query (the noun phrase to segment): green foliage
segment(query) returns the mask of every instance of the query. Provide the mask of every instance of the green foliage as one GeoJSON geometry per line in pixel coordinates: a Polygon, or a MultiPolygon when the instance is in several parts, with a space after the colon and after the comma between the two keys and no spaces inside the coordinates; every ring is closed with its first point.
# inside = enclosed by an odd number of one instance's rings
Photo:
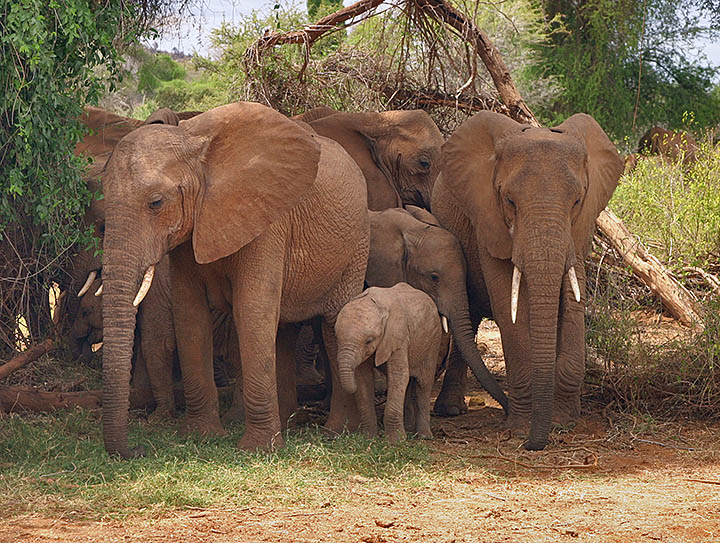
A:
{"type": "Polygon", "coordinates": [[[649,0],[645,2],[606,0],[591,0],[580,5],[570,0],[532,1],[543,13],[542,25],[546,34],[545,42],[532,46],[538,59],[528,70],[529,78],[540,76],[554,79],[563,89],[550,104],[542,105],[537,111],[549,124],[556,124],[579,110],[593,115],[604,128],[618,140],[632,131],[633,126],[643,128],[656,124],[664,124],[673,129],[681,126],[683,112],[693,111],[699,127],[714,125],[720,120],[720,102],[712,91],[717,70],[702,65],[692,58],[692,41],[698,37],[717,35],[718,26],[707,26],[702,19],[703,11],[695,0],[649,0]]]}
{"type": "Polygon", "coordinates": [[[696,152],[697,160],[687,165],[654,157],[640,159],[635,170],[623,177],[611,200],[610,205],[632,231],[646,246],[650,246],[656,256],[676,269],[681,269],[686,266],[699,266],[706,268],[720,256],[720,151],[710,142],[703,142],[696,152]]]}
{"type": "Polygon", "coordinates": [[[228,102],[225,92],[220,90],[212,77],[206,76],[190,81],[179,79],[163,82],[158,88],[154,99],[157,107],[166,107],[178,111],[194,110],[205,111],[228,102]]]}
{"type": "Polygon", "coordinates": [[[392,490],[424,486],[436,476],[429,468],[429,451],[424,443],[412,441],[393,447],[382,439],[369,440],[358,434],[343,435],[332,441],[325,439],[316,430],[303,430],[287,435],[286,448],[270,454],[241,452],[235,447],[242,429],[233,427],[225,437],[212,439],[180,438],[177,431],[178,424],[150,426],[137,420],[130,424],[131,441],[142,443],[148,452],[147,457],[125,462],[109,462],[104,450],[98,413],[76,410],[45,416],[8,416],[0,427],[0,460],[4,469],[0,481],[0,506],[7,516],[28,511],[50,513],[71,508],[84,516],[98,517],[109,514],[122,517],[143,512],[166,511],[173,507],[195,507],[294,504],[301,503],[318,505],[347,500],[347,486],[353,478],[362,480],[375,491],[382,487],[392,490]]]}
{"type": "Polygon", "coordinates": [[[168,54],[160,54],[156,55],[151,55],[149,59],[143,63],[138,72],[138,83],[137,87],[139,92],[151,93],[157,90],[163,82],[167,82],[184,79],[187,73],[185,69],[178,63],[173,60],[168,54]]]}

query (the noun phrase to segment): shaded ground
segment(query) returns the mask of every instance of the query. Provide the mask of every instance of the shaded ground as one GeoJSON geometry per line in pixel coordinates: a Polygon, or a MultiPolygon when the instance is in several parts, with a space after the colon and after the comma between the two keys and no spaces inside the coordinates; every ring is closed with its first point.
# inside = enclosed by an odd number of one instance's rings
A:
{"type": "MultiPolygon", "coordinates": [[[[442,475],[419,486],[392,488],[360,475],[342,479],[341,499],[335,490],[327,501],[313,499],[313,505],[276,506],[265,504],[220,508],[182,508],[133,516],[122,520],[83,520],[83,515],[69,510],[57,515],[40,515],[30,512],[0,521],[0,542],[96,541],[101,542],[167,541],[186,542],[214,541],[271,542],[361,542],[372,543],[413,541],[449,543],[511,541],[720,542],[720,429],[699,424],[663,423],[645,418],[601,412],[589,413],[570,433],[554,434],[552,443],[545,452],[529,453],[521,449],[522,439],[504,430],[500,410],[486,405],[487,398],[479,390],[470,390],[468,414],[451,419],[432,419],[436,439],[429,443],[433,467],[442,475]]],[[[480,341],[486,346],[490,365],[502,362],[497,334],[488,324],[480,341]]],[[[323,486],[307,488],[307,492],[323,496],[323,486]]]]}

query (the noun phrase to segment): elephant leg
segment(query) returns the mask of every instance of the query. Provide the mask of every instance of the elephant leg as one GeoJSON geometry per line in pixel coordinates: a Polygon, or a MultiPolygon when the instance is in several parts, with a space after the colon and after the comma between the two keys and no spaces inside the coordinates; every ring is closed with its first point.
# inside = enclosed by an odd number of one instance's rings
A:
{"type": "Polygon", "coordinates": [[[558,352],[556,368],[555,391],[553,414],[553,422],[564,426],[580,416],[580,399],[585,370],[585,324],[584,319],[585,297],[585,285],[586,281],[584,266],[576,265],[575,268],[581,294],[581,302],[577,304],[567,279],[563,285],[563,298],[560,303],[558,341],[558,352]]]}
{"type": "Polygon", "coordinates": [[[367,437],[372,438],[376,436],[378,431],[377,416],[375,406],[373,364],[369,361],[365,361],[356,368],[356,374],[357,389],[355,398],[360,417],[360,431],[367,437]]]}
{"type": "Polygon", "coordinates": [[[284,439],[281,432],[276,371],[276,345],[283,285],[284,260],[277,255],[284,255],[285,245],[283,236],[266,236],[259,238],[242,250],[239,256],[240,263],[235,272],[233,295],[233,315],[238,336],[243,378],[243,396],[246,426],[244,433],[237,446],[245,450],[270,450],[284,446],[284,439]]]}
{"type": "Polygon", "coordinates": [[[299,333],[295,353],[296,372],[298,385],[303,386],[317,386],[323,383],[323,378],[315,367],[315,361],[319,351],[319,341],[316,340],[312,325],[303,325],[299,333]]]}
{"type": "MultiPolygon", "coordinates": [[[[230,408],[225,413],[222,418],[223,424],[228,424],[238,422],[243,422],[245,418],[245,411],[243,397],[243,379],[241,359],[237,334],[233,328],[228,335],[227,340],[227,352],[226,361],[232,369],[235,379],[232,402],[230,408]]],[[[233,322],[229,318],[228,322],[233,322]]]]}
{"type": "Polygon", "coordinates": [[[173,374],[174,348],[167,348],[165,342],[143,338],[141,344],[143,356],[146,362],[147,370],[153,395],[155,399],[156,407],[149,420],[156,421],[172,418],[175,413],[175,403],[173,387],[173,374]]]}
{"type": "Polygon", "coordinates": [[[493,317],[500,330],[507,376],[510,410],[508,418],[508,426],[525,430],[529,427],[531,408],[531,352],[529,334],[529,309],[527,285],[521,280],[516,321],[512,323],[510,312],[511,300],[511,284],[513,265],[511,261],[497,260],[485,254],[482,258],[482,268],[486,278],[486,285],[490,299],[493,317]]]}
{"type": "Polygon", "coordinates": [[[186,417],[183,427],[183,433],[196,432],[202,435],[221,435],[225,433],[220,423],[219,414],[218,394],[214,383],[212,362],[213,354],[212,329],[212,319],[204,288],[197,284],[197,276],[188,260],[192,255],[178,255],[177,259],[171,254],[171,277],[172,299],[184,302],[172,304],[177,346],[186,403],[186,417]]]}
{"type": "Polygon", "coordinates": [[[415,379],[410,379],[405,397],[404,408],[404,426],[407,433],[416,433],[417,421],[417,404],[416,400],[417,388],[417,383],[415,379]]]}
{"type": "Polygon", "coordinates": [[[419,437],[426,439],[432,439],[432,433],[430,425],[430,407],[432,391],[432,386],[434,382],[435,370],[437,363],[435,357],[427,362],[422,374],[415,382],[415,416],[416,418],[415,431],[419,437]]]}
{"type": "Polygon", "coordinates": [[[387,366],[388,386],[387,399],[383,419],[385,435],[386,439],[391,443],[396,443],[405,439],[406,437],[403,418],[405,398],[409,382],[409,371],[408,366],[407,353],[400,353],[394,352],[388,361],[387,366]]]}
{"type": "Polygon", "coordinates": [[[289,420],[298,408],[297,397],[295,355],[295,350],[300,332],[300,328],[295,324],[289,324],[281,324],[278,329],[276,359],[276,375],[280,422],[283,429],[287,429],[289,420]]]}
{"type": "Polygon", "coordinates": [[[132,370],[131,386],[135,391],[135,393],[142,403],[146,404],[150,404],[153,402],[154,398],[148,373],[146,361],[141,350],[136,348],[135,350],[136,354],[132,370]]]}
{"type": "Polygon", "coordinates": [[[437,415],[444,416],[456,416],[467,412],[468,408],[465,399],[465,395],[467,388],[467,364],[463,359],[458,348],[453,344],[450,354],[441,390],[435,402],[434,411],[437,415]]]}

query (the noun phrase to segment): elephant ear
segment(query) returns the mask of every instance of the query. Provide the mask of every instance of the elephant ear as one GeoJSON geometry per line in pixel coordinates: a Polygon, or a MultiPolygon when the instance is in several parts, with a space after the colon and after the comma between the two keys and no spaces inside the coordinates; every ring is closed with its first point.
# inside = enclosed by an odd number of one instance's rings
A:
{"type": "Polygon", "coordinates": [[[465,121],[442,146],[442,181],[451,191],[467,217],[472,221],[478,237],[493,258],[508,259],[512,257],[512,240],[503,216],[499,194],[495,186],[496,146],[504,137],[521,131],[526,125],[522,125],[506,116],[488,111],[482,111],[465,121]]]}
{"type": "Polygon", "coordinates": [[[152,113],[144,122],[143,125],[158,124],[163,124],[175,126],[179,126],[179,120],[178,116],[175,112],[170,109],[166,108],[161,108],[152,113]]]}
{"type": "Polygon", "coordinates": [[[404,314],[396,312],[390,312],[386,309],[383,309],[384,313],[383,318],[384,322],[383,335],[376,349],[375,356],[375,365],[379,366],[387,362],[393,355],[393,354],[406,348],[408,333],[406,318],[404,314]]]}
{"type": "Polygon", "coordinates": [[[198,263],[209,263],[232,254],[259,236],[301,201],[314,183],[320,158],[320,146],[314,135],[280,113],[257,103],[239,102],[213,109],[184,122],[181,128],[191,137],[205,138],[205,147],[200,153],[203,171],[201,193],[195,211],[193,241],[195,258],[198,263]]]}
{"type": "Polygon", "coordinates": [[[575,114],[557,127],[575,135],[579,140],[583,142],[587,150],[587,189],[580,211],[572,226],[572,235],[576,251],[581,255],[586,255],[590,248],[590,243],[595,227],[595,222],[598,216],[606,206],[614,191],[623,172],[624,165],[622,158],[613,144],[594,118],[586,114],[575,114]]]}

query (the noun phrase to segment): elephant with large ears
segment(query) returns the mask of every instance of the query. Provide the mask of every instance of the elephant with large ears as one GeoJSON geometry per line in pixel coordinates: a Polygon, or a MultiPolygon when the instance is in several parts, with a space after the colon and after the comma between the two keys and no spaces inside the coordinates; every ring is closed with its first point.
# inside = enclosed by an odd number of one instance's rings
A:
{"type": "Polygon", "coordinates": [[[368,194],[368,209],[381,210],[408,204],[430,209],[430,199],[432,188],[439,171],[441,146],[444,142],[442,135],[431,117],[422,110],[348,113],[329,114],[308,122],[318,134],[338,141],[357,163],[366,179],[368,194]]]}
{"type": "MultiPolygon", "coordinates": [[[[322,316],[324,341],[332,366],[336,365],[335,319],[342,305],[361,292],[367,260],[369,232],[366,185],[358,167],[337,143],[310,133],[281,114],[257,103],[238,102],[208,111],[177,126],[151,125],[135,130],[119,142],[107,164],[104,183],[105,215],[103,270],[104,281],[103,428],[107,452],[129,458],[141,452],[129,448],[127,434],[129,375],[136,307],[152,282],[153,270],[164,254],[170,253],[172,307],[186,401],[186,429],[206,434],[223,433],[218,416],[218,394],[212,379],[212,309],[233,311],[242,365],[246,428],[238,446],[245,449],[266,449],[282,446],[281,419],[285,421],[294,407],[294,339],[277,343],[278,326],[322,316]],[[279,398],[277,389],[288,391],[279,398]]],[[[335,385],[327,428],[334,432],[356,424],[352,398],[335,385]]]]}
{"type": "Polygon", "coordinates": [[[341,386],[348,392],[354,394],[361,416],[361,429],[369,438],[377,434],[373,367],[385,365],[388,379],[387,399],[384,415],[385,437],[392,443],[405,438],[404,405],[412,414],[413,424],[410,430],[425,438],[431,438],[430,417],[430,402],[436,371],[447,348],[443,338],[440,316],[432,299],[425,293],[402,282],[388,288],[372,287],[356,298],[347,303],[339,313],[335,327],[338,344],[338,362],[341,386]],[[412,377],[414,389],[406,403],[406,393],[412,377]]]}
{"type": "MultiPolygon", "coordinates": [[[[493,112],[481,112],[464,122],[443,146],[443,166],[432,196],[432,209],[441,224],[456,235],[462,245],[468,267],[468,291],[474,328],[483,317],[493,317],[500,329],[509,384],[511,425],[523,425],[531,419],[527,449],[540,450],[547,444],[552,420],[565,421],[578,417],[585,356],[584,319],[585,272],[583,262],[589,250],[597,216],[607,204],[623,171],[623,162],[616,149],[593,117],[577,113],[555,128],[534,128],[493,112]]],[[[450,364],[443,387],[452,387],[466,370],[462,364],[450,364]]]]}
{"type": "Polygon", "coordinates": [[[462,248],[457,238],[439,224],[436,218],[428,212],[415,206],[409,206],[405,209],[396,208],[370,213],[371,240],[366,279],[367,286],[390,287],[402,281],[428,294],[436,304],[444,325],[452,331],[454,339],[454,356],[460,354],[469,365],[482,385],[507,413],[509,406],[507,397],[485,365],[474,339],[474,329],[470,319],[466,281],[466,266],[462,248]]]}

